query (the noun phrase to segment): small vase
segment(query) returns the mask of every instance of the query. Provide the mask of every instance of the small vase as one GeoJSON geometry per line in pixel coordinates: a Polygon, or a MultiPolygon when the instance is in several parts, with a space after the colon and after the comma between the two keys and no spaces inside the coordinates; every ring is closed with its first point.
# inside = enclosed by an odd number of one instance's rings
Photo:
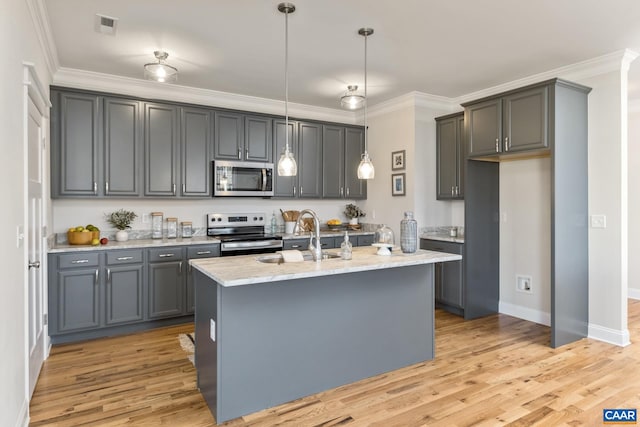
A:
{"type": "Polygon", "coordinates": [[[128,240],[128,232],[125,230],[120,230],[116,232],[115,237],[116,241],[123,242],[128,240]]]}
{"type": "Polygon", "coordinates": [[[349,224],[352,225],[357,225],[358,223],[358,219],[356,216],[355,218],[351,218],[349,221],[349,224]]]}

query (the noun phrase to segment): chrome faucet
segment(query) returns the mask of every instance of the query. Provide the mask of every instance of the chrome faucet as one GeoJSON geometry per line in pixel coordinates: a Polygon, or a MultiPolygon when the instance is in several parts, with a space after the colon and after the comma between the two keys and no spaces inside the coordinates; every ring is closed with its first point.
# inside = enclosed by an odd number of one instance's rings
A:
{"type": "Polygon", "coordinates": [[[314,237],[313,232],[314,231],[310,232],[309,250],[312,254],[314,261],[322,261],[322,248],[320,238],[320,222],[316,213],[312,210],[308,209],[305,209],[300,212],[295,228],[299,227],[300,221],[305,214],[309,214],[313,217],[313,221],[315,233],[314,237]],[[313,241],[315,236],[315,247],[313,241]]]}

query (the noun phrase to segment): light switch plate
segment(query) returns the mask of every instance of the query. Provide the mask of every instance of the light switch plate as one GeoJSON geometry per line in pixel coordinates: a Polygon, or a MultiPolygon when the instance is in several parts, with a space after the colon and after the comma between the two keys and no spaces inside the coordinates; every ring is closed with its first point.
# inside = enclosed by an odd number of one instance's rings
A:
{"type": "Polygon", "coordinates": [[[591,228],[606,228],[606,216],[604,215],[591,215],[590,218],[590,222],[591,228]]]}

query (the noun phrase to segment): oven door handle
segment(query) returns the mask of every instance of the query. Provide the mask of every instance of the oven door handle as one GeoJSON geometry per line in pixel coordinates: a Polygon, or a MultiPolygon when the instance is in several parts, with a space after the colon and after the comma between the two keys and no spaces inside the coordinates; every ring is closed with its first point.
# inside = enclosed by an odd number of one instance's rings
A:
{"type": "Polygon", "coordinates": [[[240,250],[256,248],[282,248],[282,240],[266,240],[264,241],[240,242],[229,242],[221,244],[221,251],[227,251],[240,250]]]}
{"type": "Polygon", "coordinates": [[[263,168],[262,171],[262,190],[263,192],[266,191],[267,185],[267,172],[266,168],[263,168]]]}

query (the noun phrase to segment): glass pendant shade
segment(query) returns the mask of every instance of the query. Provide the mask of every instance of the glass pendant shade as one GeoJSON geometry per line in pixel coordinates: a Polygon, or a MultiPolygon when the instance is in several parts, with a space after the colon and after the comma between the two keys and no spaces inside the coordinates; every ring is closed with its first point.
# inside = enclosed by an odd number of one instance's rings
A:
{"type": "Polygon", "coordinates": [[[357,171],[357,177],[360,179],[373,179],[375,176],[375,170],[370,158],[368,152],[365,152],[362,156],[361,162],[359,164],[357,171]]]}
{"type": "Polygon", "coordinates": [[[277,165],[278,176],[293,176],[297,175],[297,164],[293,155],[287,146],[281,155],[277,165]]]}
{"type": "Polygon", "coordinates": [[[342,108],[351,110],[355,110],[363,107],[364,105],[365,97],[357,92],[358,86],[356,85],[349,85],[347,90],[341,98],[341,104],[342,108]]]}
{"type": "Polygon", "coordinates": [[[144,65],[144,74],[146,79],[161,82],[173,82],[177,81],[178,70],[176,68],[164,63],[168,56],[167,52],[161,51],[155,51],[154,54],[159,61],[156,63],[149,63],[144,65]]]}

